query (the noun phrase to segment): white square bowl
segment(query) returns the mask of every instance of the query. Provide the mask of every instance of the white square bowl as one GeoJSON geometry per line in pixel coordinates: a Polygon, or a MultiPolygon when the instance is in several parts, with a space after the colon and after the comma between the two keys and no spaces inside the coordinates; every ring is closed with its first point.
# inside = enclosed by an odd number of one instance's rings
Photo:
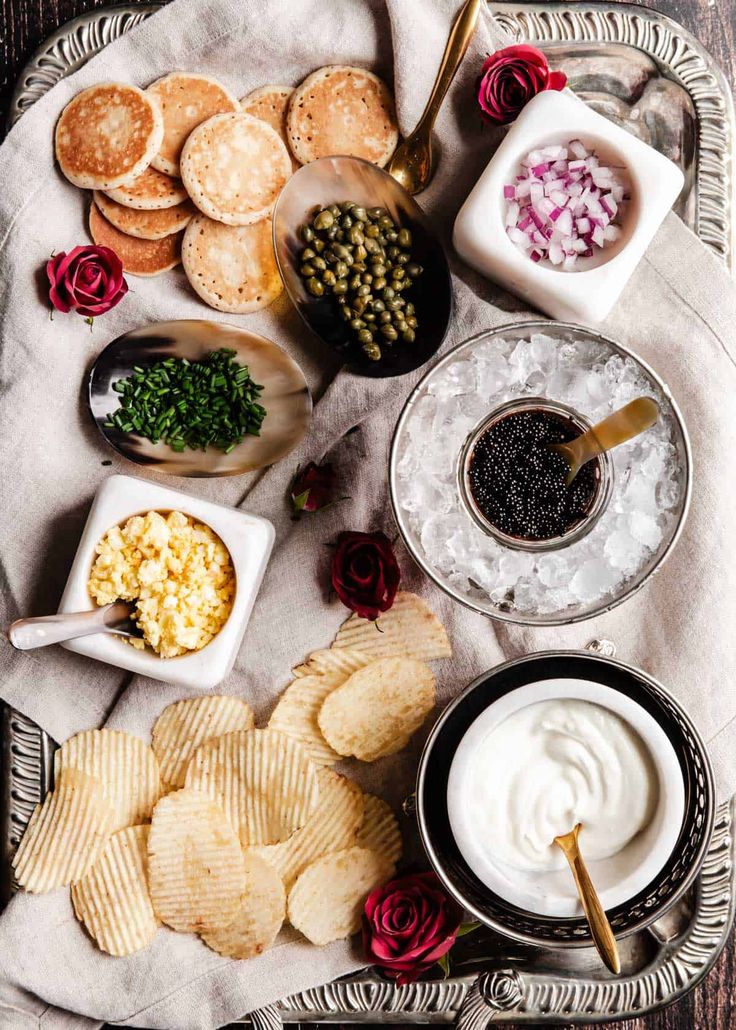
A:
{"type": "Polygon", "coordinates": [[[268,563],[275,536],[273,526],[266,519],[191,496],[180,491],[162,487],[134,477],[115,475],[106,480],[95,496],[75,557],[59,607],[60,614],[96,608],[87,585],[96,554],[95,546],[108,530],[134,516],[154,510],[166,512],[177,510],[206,524],[219,536],[230,553],[236,577],[235,597],[230,615],[219,633],[202,650],[171,658],[161,658],[149,649],[137,650],[120,637],[100,633],[65,642],[62,646],[72,651],[161,681],[199,689],[212,689],[231,671],[268,563]]]}
{"type": "Polygon", "coordinates": [[[607,317],[683,186],[685,177],[677,166],[654,149],[588,107],[571,92],[544,91],[529,101],[497,150],[459,212],[454,227],[453,242],[457,253],[471,266],[553,318],[595,324],[607,317]],[[567,272],[546,262],[535,263],[508,238],[504,221],[506,202],[503,195],[503,185],[513,182],[522,160],[531,150],[550,145],[563,145],[578,138],[605,163],[625,167],[632,195],[622,216],[622,235],[590,258],[578,261],[576,270],[567,272]]]}

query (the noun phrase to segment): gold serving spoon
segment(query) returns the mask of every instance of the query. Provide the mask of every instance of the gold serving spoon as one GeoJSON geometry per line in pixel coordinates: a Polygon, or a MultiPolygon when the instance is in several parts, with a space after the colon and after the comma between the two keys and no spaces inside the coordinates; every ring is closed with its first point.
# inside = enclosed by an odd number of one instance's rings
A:
{"type": "Polygon", "coordinates": [[[433,157],[431,135],[435,121],[450,85],[465,54],[477,22],[483,0],[466,0],[453,23],[437,77],[425,109],[417,126],[407,139],[398,147],[387,169],[411,196],[425,189],[433,176],[433,157]]]}
{"type": "Polygon", "coordinates": [[[554,838],[554,843],[558,845],[565,855],[573,875],[585,916],[589,925],[595,946],[606,967],[615,974],[620,974],[621,966],[615,936],[588,872],[579,849],[578,837],[581,826],[579,822],[572,830],[567,833],[554,838]]]}
{"type": "Polygon", "coordinates": [[[659,409],[655,401],[648,397],[641,397],[632,401],[568,443],[550,444],[548,448],[563,455],[569,466],[567,485],[571,484],[582,466],[595,457],[633,438],[652,426],[658,419],[659,409]]]}

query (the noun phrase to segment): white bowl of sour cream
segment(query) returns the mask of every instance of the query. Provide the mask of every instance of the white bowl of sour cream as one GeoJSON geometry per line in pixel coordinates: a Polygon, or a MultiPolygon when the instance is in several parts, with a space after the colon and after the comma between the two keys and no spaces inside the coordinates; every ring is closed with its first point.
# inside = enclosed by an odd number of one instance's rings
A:
{"type": "Polygon", "coordinates": [[[677,754],[658,722],[631,698],[601,683],[581,679],[561,678],[529,683],[501,697],[477,717],[461,739],[450,768],[447,787],[447,807],[452,834],[462,856],[479,880],[500,898],[528,912],[560,918],[578,917],[582,912],[565,857],[552,840],[581,822],[580,847],[605,909],[616,908],[642,891],[667,863],[680,835],[685,809],[685,788],[677,754]]]}

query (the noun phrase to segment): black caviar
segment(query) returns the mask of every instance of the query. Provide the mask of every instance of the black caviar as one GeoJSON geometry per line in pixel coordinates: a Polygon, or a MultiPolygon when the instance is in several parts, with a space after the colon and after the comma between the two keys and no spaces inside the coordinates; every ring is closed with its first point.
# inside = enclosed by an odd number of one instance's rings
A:
{"type": "Polygon", "coordinates": [[[598,460],[591,461],[582,468],[571,485],[566,485],[568,465],[564,457],[548,448],[547,444],[567,442],[580,435],[580,430],[570,418],[541,409],[508,413],[493,423],[481,434],[472,451],[468,472],[468,483],[475,504],[489,523],[508,536],[533,541],[544,540],[560,536],[569,531],[590,512],[600,485],[600,469],[598,460]]]}

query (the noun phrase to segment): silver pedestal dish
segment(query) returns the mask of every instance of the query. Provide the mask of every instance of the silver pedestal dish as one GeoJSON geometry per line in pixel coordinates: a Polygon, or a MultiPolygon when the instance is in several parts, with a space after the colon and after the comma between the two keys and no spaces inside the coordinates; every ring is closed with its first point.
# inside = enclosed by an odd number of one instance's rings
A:
{"type": "MultiPolygon", "coordinates": [[[[454,950],[452,976],[399,987],[369,970],[293,996],[248,1017],[242,1023],[276,1030],[282,1021],[406,1024],[452,1024],[479,1030],[489,1024],[583,1024],[638,1017],[675,1001],[699,982],[716,962],[733,926],[736,880],[734,876],[734,804],[718,807],[713,835],[698,879],[686,896],[660,921],[623,942],[624,977],[614,980],[603,974],[591,949],[560,953],[514,943],[483,929],[462,939],[454,950]]],[[[633,129],[681,165],[687,179],[677,213],[730,266],[734,239],[732,157],[734,134],[733,106],[729,88],[714,61],[693,36],[658,12],[620,3],[563,0],[538,3],[490,2],[489,7],[512,38],[541,45],[555,66],[565,65],[573,88],[598,110],[633,129]]],[[[4,707],[0,733],[0,836],[4,861],[3,898],[11,894],[10,860],[33,808],[50,787],[54,743],[27,717],[4,707]]],[[[10,125],[61,78],[77,69],[92,55],[159,9],[160,3],[94,9],[60,28],[34,55],[20,77],[10,110],[10,125]]],[[[596,641],[594,650],[611,655],[611,642],[596,641]]]]}

